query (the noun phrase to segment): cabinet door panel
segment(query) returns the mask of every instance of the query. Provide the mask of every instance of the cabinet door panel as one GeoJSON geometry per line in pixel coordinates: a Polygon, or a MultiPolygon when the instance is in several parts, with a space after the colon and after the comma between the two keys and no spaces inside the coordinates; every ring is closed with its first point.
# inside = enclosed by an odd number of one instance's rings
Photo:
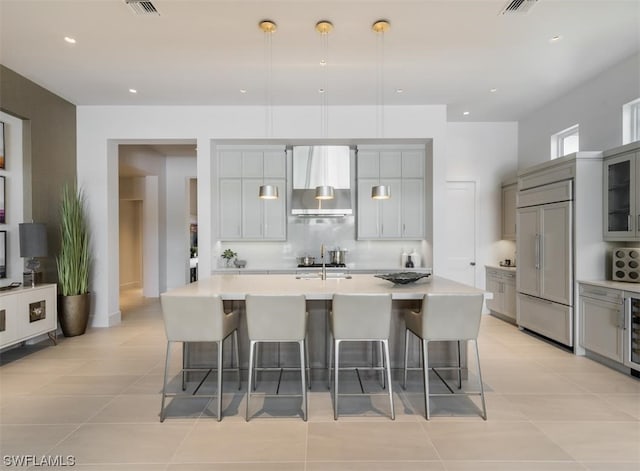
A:
{"type": "Polygon", "coordinates": [[[402,237],[406,239],[420,239],[424,238],[424,214],[425,210],[424,205],[424,179],[402,179],[402,237]]]}
{"type": "Polygon", "coordinates": [[[502,238],[506,240],[516,240],[516,206],[517,184],[502,187],[502,238]]]}
{"type": "Polygon", "coordinates": [[[263,175],[263,151],[242,151],[242,174],[243,178],[261,178],[263,175]]]}
{"type": "Polygon", "coordinates": [[[402,200],[401,179],[384,179],[381,183],[390,186],[391,198],[384,200],[373,200],[379,204],[380,212],[380,234],[381,238],[398,238],[402,237],[401,216],[402,200]]]}
{"type": "Polygon", "coordinates": [[[263,201],[258,196],[260,184],[262,186],[262,179],[249,179],[245,178],[242,182],[242,234],[243,238],[252,239],[258,239],[263,237],[263,201]]]}
{"type": "Polygon", "coordinates": [[[500,294],[501,288],[500,284],[500,280],[498,276],[491,272],[487,271],[486,276],[486,290],[493,294],[493,299],[486,299],[486,305],[489,310],[494,311],[501,312],[500,294]]]}
{"type": "Polygon", "coordinates": [[[623,362],[623,331],[619,326],[622,309],[622,305],[617,305],[581,296],[580,301],[581,329],[581,343],[584,348],[616,361],[623,362]]]}
{"type": "Polygon", "coordinates": [[[263,235],[265,239],[276,240],[286,240],[286,199],[284,195],[286,192],[286,184],[284,179],[274,179],[270,180],[266,179],[264,183],[275,185],[279,188],[280,198],[273,200],[266,200],[262,201],[262,205],[264,217],[264,222],[263,235]]]}
{"type": "Polygon", "coordinates": [[[237,151],[226,150],[218,152],[219,160],[219,178],[240,178],[242,175],[242,151],[237,151]]]}
{"type": "MultiPolygon", "coordinates": [[[[280,151],[264,151],[264,174],[265,178],[286,178],[286,155],[284,150],[280,151]]],[[[281,188],[282,194],[284,196],[286,188],[281,188]]]]}
{"type": "Polygon", "coordinates": [[[380,174],[381,178],[402,178],[402,156],[401,152],[397,151],[380,151],[380,174]]]}
{"type": "Polygon", "coordinates": [[[632,240],[637,234],[638,227],[636,218],[638,206],[636,200],[637,161],[635,153],[628,153],[605,161],[604,175],[605,179],[605,199],[606,211],[604,225],[606,238],[614,240],[632,240]]]}
{"type": "Polygon", "coordinates": [[[519,208],[517,214],[517,222],[519,230],[519,235],[517,241],[517,252],[518,256],[517,277],[516,281],[519,292],[530,294],[535,296],[539,296],[539,274],[536,268],[538,261],[537,243],[538,225],[538,212],[536,208],[519,208]]]}
{"type": "Polygon", "coordinates": [[[18,308],[17,312],[18,324],[18,338],[22,339],[30,337],[55,330],[57,326],[57,317],[56,294],[55,289],[46,288],[24,291],[18,295],[18,308]]]}
{"type": "Polygon", "coordinates": [[[6,295],[4,296],[0,296],[0,348],[4,346],[9,345],[16,341],[18,337],[17,316],[17,295],[6,295]]]}
{"type": "Polygon", "coordinates": [[[421,150],[417,150],[413,151],[402,151],[402,178],[424,178],[424,173],[425,153],[421,150]]]}
{"type": "Polygon", "coordinates": [[[379,152],[367,150],[358,150],[357,155],[357,173],[358,179],[363,178],[378,178],[380,174],[379,152]]]}
{"type": "Polygon", "coordinates": [[[516,303],[516,296],[517,296],[515,284],[515,276],[510,274],[505,277],[503,284],[503,314],[511,319],[516,320],[516,314],[517,310],[516,303]]]}
{"type": "Polygon", "coordinates": [[[541,265],[540,296],[546,299],[565,304],[571,305],[573,288],[572,277],[572,204],[568,202],[543,205],[540,209],[541,219],[540,231],[541,237],[541,265]]]}
{"type": "Polygon", "coordinates": [[[357,184],[357,208],[356,215],[357,221],[358,239],[362,240],[367,239],[374,239],[379,237],[379,201],[371,199],[371,187],[378,184],[378,178],[375,179],[358,179],[357,184]]]}
{"type": "Polygon", "coordinates": [[[220,238],[223,240],[236,240],[242,238],[242,179],[221,179],[219,183],[220,201],[219,200],[220,216],[220,238]]]}

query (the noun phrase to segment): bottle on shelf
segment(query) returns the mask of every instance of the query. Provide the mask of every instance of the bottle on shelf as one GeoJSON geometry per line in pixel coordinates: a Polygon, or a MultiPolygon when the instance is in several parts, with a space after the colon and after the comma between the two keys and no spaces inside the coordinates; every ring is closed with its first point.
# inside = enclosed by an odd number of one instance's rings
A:
{"type": "Polygon", "coordinates": [[[403,247],[401,255],[401,267],[405,267],[407,262],[408,254],[403,247]]]}
{"type": "Polygon", "coordinates": [[[408,255],[410,256],[413,263],[413,266],[417,268],[421,267],[421,259],[419,254],[413,249],[411,253],[408,255]]]}
{"type": "Polygon", "coordinates": [[[406,268],[413,268],[414,266],[414,264],[412,260],[412,256],[410,255],[407,256],[407,261],[405,265],[406,268]]]}

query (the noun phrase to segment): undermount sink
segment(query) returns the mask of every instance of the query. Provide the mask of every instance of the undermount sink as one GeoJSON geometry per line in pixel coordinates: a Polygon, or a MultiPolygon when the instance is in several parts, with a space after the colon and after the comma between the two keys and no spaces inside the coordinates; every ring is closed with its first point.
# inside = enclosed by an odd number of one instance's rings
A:
{"type": "MultiPolygon", "coordinates": [[[[309,273],[301,273],[296,275],[296,279],[321,279],[322,277],[321,272],[311,272],[309,273]]],[[[350,279],[353,277],[346,273],[332,272],[326,273],[326,279],[350,279]]]]}

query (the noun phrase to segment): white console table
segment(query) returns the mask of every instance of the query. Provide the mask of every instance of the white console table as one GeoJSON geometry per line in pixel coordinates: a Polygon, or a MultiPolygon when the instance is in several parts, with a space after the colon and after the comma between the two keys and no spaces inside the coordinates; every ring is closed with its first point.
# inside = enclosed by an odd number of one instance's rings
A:
{"type": "Polygon", "coordinates": [[[57,284],[41,284],[34,287],[24,287],[0,291],[0,349],[26,341],[43,334],[47,334],[52,341],[56,344],[57,318],[57,284]]]}

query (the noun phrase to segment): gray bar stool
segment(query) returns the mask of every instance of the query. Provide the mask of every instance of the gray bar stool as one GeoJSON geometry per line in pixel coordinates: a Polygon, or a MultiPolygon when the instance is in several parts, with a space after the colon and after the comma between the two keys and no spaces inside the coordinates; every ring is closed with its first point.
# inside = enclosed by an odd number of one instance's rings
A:
{"type": "Polygon", "coordinates": [[[286,342],[298,342],[300,351],[300,370],[302,391],[300,395],[268,394],[260,394],[264,397],[302,397],[302,404],[303,420],[307,421],[307,411],[306,360],[306,337],[307,325],[306,298],[302,295],[287,296],[283,295],[247,295],[245,301],[248,332],[250,344],[247,399],[246,410],[246,420],[249,421],[250,401],[253,389],[254,374],[257,367],[254,361],[258,344],[265,342],[277,343],[286,342]]]}
{"type": "Polygon", "coordinates": [[[393,421],[395,416],[391,381],[389,351],[388,342],[390,332],[392,299],[390,294],[334,294],[330,316],[330,329],[334,344],[330,350],[329,363],[329,381],[331,377],[331,360],[332,352],[335,351],[334,381],[334,420],[338,419],[339,377],[339,370],[365,369],[384,370],[386,374],[386,380],[390,405],[390,416],[393,421]],[[383,346],[384,354],[381,367],[340,367],[339,360],[341,342],[378,342],[383,346]]]}
{"type": "Polygon", "coordinates": [[[233,333],[232,338],[237,367],[228,369],[238,372],[238,389],[240,389],[240,378],[237,329],[239,319],[238,312],[225,313],[223,309],[223,302],[219,296],[187,297],[161,294],[161,304],[167,341],[167,345],[160,415],[161,423],[165,418],[165,397],[176,397],[178,394],[167,394],[167,381],[170,358],[171,342],[183,342],[183,356],[185,352],[184,345],[191,342],[211,342],[217,344],[217,395],[196,394],[214,368],[188,368],[186,358],[183,358],[182,378],[183,384],[182,389],[185,390],[185,373],[192,371],[208,371],[189,397],[217,397],[217,420],[220,421],[222,417],[221,409],[222,397],[223,359],[223,341],[233,333]]]}
{"type": "Polygon", "coordinates": [[[482,404],[482,417],[485,421],[487,417],[477,340],[480,324],[483,299],[483,293],[477,294],[427,294],[423,297],[421,312],[405,311],[404,318],[406,327],[405,334],[405,341],[403,386],[406,390],[407,370],[419,370],[423,372],[425,406],[425,416],[428,421],[430,417],[429,396],[448,396],[452,394],[473,395],[480,395],[482,404]],[[436,370],[456,370],[458,375],[458,389],[461,389],[461,373],[460,342],[474,340],[480,391],[455,393],[444,378],[436,370]],[[429,367],[428,356],[428,345],[429,341],[457,341],[458,365],[453,367],[429,367]],[[421,368],[407,368],[409,331],[421,340],[421,348],[423,363],[421,368]],[[450,394],[434,394],[429,392],[428,372],[431,368],[450,391],[450,394]]]}

